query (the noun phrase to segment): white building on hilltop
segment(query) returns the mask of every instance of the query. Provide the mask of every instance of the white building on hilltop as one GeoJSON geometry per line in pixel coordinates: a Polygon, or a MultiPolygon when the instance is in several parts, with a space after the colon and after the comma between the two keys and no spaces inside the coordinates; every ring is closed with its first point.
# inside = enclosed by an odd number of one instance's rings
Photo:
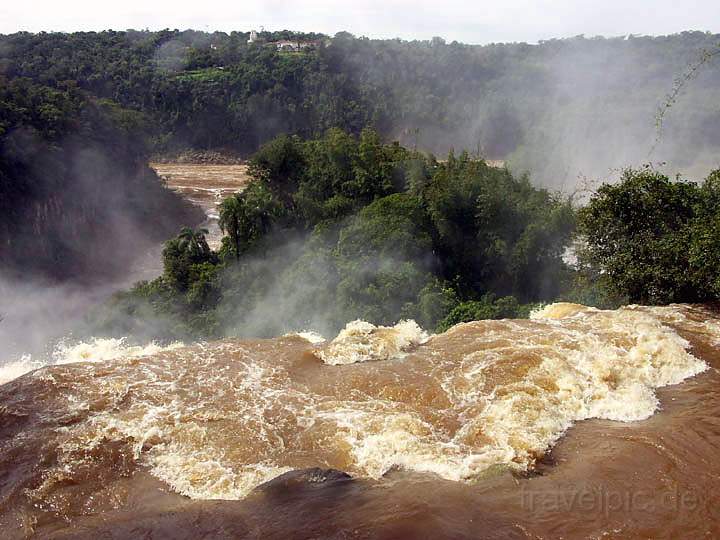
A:
{"type": "Polygon", "coordinates": [[[257,31],[253,30],[250,33],[250,37],[248,40],[248,42],[249,44],[256,43],[258,39],[258,36],[257,31]]]}
{"type": "Polygon", "coordinates": [[[269,44],[276,47],[278,51],[291,52],[300,52],[309,49],[318,48],[321,43],[319,40],[311,41],[289,40],[280,40],[282,41],[273,42],[269,44]]]}

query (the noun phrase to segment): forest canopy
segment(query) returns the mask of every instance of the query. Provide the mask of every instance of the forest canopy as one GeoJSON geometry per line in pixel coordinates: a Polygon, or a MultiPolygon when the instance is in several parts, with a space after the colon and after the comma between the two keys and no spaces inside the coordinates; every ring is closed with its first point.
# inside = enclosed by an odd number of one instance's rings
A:
{"type": "Polygon", "coordinates": [[[685,71],[702,47],[717,46],[718,36],[696,32],[663,37],[576,38],[528,44],[471,46],[439,40],[411,42],[285,32],[261,33],[259,42],[248,43],[249,34],[164,31],[0,35],[0,250],[5,271],[37,270],[58,279],[115,269],[153,242],[168,239],[163,250],[164,275],[114,297],[98,316],[98,326],[108,332],[166,338],[277,334],[306,327],[332,333],[354,317],[385,324],[412,317],[427,328],[442,329],[469,319],[526,316],[535,304],[562,299],[610,308],[624,302],[658,303],[718,299],[717,171],[701,183],[672,180],[655,168],[626,169],[617,185],[603,185],[579,212],[571,196],[538,186],[574,188],[573,167],[580,163],[589,174],[629,161],[637,166],[651,148],[674,169],[709,170],[718,166],[720,70],[710,61],[665,113],[660,140],[654,120],[676,76],[685,71]],[[201,230],[192,229],[203,217],[163,187],[147,164],[150,153],[168,155],[185,150],[218,150],[249,158],[251,185],[220,206],[220,224],[225,234],[220,250],[211,251],[201,230]],[[273,41],[289,38],[310,44],[302,50],[278,50],[273,41]]]}
{"type": "Polygon", "coordinates": [[[100,312],[101,330],[164,339],[234,336],[270,336],[309,328],[332,336],[347,322],[358,318],[386,326],[402,319],[415,319],[425,328],[443,331],[458,323],[480,319],[525,317],[539,304],[562,300],[611,309],[629,303],[711,302],[720,299],[720,222],[716,211],[720,202],[720,172],[715,171],[702,183],[670,178],[649,167],[625,170],[619,183],[602,185],[581,208],[570,198],[533,186],[527,176],[517,177],[465,152],[442,159],[382,141],[369,127],[358,137],[335,129],[318,139],[281,136],[264,145],[251,159],[252,182],[245,191],[227,199],[220,206],[220,221],[226,237],[217,253],[209,249],[201,231],[186,230],[165,244],[165,274],[118,295],[100,312]]]}
{"type": "Polygon", "coordinates": [[[147,149],[143,141],[144,116],[136,111],[124,109],[114,102],[93,98],[70,83],[53,87],[40,85],[26,78],[5,79],[0,75],[0,274],[32,276],[53,281],[98,281],[118,275],[150,245],[165,240],[183,224],[194,225],[202,220],[204,213],[165,188],[147,164],[147,149]]]}
{"type": "Polygon", "coordinates": [[[473,46],[436,39],[428,41],[372,40],[341,33],[333,37],[291,32],[260,32],[260,41],[248,44],[249,32],[213,33],[170,30],[151,32],[121,31],[0,35],[0,74],[9,79],[26,77],[38,84],[59,90],[70,84],[97,98],[112,101],[124,110],[140,112],[145,118],[151,152],[166,154],[189,149],[221,149],[247,157],[281,133],[316,139],[333,127],[358,136],[365,126],[374,128],[384,140],[398,140],[406,146],[445,155],[451,149],[466,149],[486,159],[506,160],[514,171],[531,171],[537,184],[572,190],[579,176],[606,177],[612,169],[638,165],[649,158],[696,177],[716,167],[720,130],[720,65],[710,61],[665,117],[663,139],[657,144],[656,117],[674,83],[706,48],[718,47],[720,36],[695,31],[660,37],[637,36],[551,40],[532,45],[522,43],[473,46]],[[287,38],[313,44],[301,52],[279,51],[272,43],[287,38]]]}
{"type": "Polygon", "coordinates": [[[595,269],[596,279],[613,294],[634,303],[649,304],[666,304],[676,302],[706,302],[720,300],[720,171],[715,171],[702,183],[673,180],[662,174],[649,168],[637,170],[626,170],[618,184],[602,186],[587,205],[579,211],[579,231],[584,241],[583,257],[588,269],[595,269]]]}
{"type": "Polygon", "coordinates": [[[331,333],[357,317],[379,324],[391,324],[402,318],[413,318],[429,329],[477,316],[478,308],[497,316],[527,315],[531,303],[554,300],[571,275],[562,257],[574,227],[574,213],[569,200],[532,186],[527,177],[517,177],[466,153],[449,155],[445,161],[394,144],[383,144],[375,131],[365,128],[358,138],[336,129],[317,139],[281,136],[264,145],[251,160],[252,184],[243,192],[225,200],[220,207],[221,223],[226,234],[219,252],[209,250],[201,232],[186,231],[165,245],[165,273],[155,281],[138,284],[131,292],[119,294],[103,315],[107,330],[125,324],[121,332],[135,333],[151,330],[151,337],[170,337],[236,335],[273,335],[305,328],[331,333]]]}

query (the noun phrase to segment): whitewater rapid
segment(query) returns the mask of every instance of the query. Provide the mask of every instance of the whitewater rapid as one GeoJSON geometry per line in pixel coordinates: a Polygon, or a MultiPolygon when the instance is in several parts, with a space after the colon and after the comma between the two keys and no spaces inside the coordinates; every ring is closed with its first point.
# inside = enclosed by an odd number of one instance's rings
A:
{"type": "MultiPolygon", "coordinates": [[[[530,321],[480,321],[457,325],[443,334],[430,336],[413,321],[404,321],[393,327],[377,327],[361,320],[351,323],[331,342],[313,333],[290,335],[274,340],[246,341],[227,340],[211,344],[131,347],[124,340],[100,339],[58,348],[53,366],[44,367],[27,376],[26,385],[34,379],[54,382],[84,420],[62,430],[61,451],[69,455],[113,441],[126,441],[135,460],[177,492],[195,499],[241,499],[264,482],[292,469],[316,465],[338,468],[363,477],[379,478],[394,468],[432,474],[454,481],[474,482],[498,467],[525,472],[576,422],[592,418],[631,422],[649,418],[658,408],[657,388],[679,383],[706,370],[708,364],[689,353],[689,344],[666,323],[684,319],[682,308],[627,308],[607,312],[569,304],[554,304],[534,313],[530,321]],[[99,400],[106,405],[96,410],[91,405],[99,400]]],[[[5,380],[38,366],[27,358],[0,371],[5,380]]],[[[75,466],[71,458],[61,458],[63,476],[75,466]]],[[[720,340],[719,327],[707,325],[707,331],[720,340]]]]}
{"type": "Polygon", "coordinates": [[[169,535],[180,538],[213,535],[220,527],[238,537],[327,537],[346,530],[359,537],[510,538],[579,538],[716,537],[720,532],[717,457],[720,453],[720,318],[706,306],[627,307],[609,312],[573,304],[552,304],[534,312],[529,320],[478,321],[460,324],[441,334],[431,335],[409,320],[387,327],[354,320],[332,340],[306,330],[273,339],[228,339],[208,343],[135,346],[124,340],[98,339],[58,346],[49,366],[27,356],[0,372],[7,382],[0,387],[0,527],[9,538],[25,538],[29,531],[66,531],[69,537],[90,537],[93,530],[112,537],[169,535]]]}
{"type": "Polygon", "coordinates": [[[27,373],[47,366],[60,365],[81,362],[97,363],[122,358],[135,358],[154,355],[160,352],[174,350],[185,346],[179,341],[166,346],[151,343],[144,345],[129,345],[127,338],[92,338],[87,341],[80,341],[71,343],[61,342],[55,347],[49,359],[39,359],[30,354],[23,355],[19,358],[0,365],[0,385],[11,381],[27,373]]]}

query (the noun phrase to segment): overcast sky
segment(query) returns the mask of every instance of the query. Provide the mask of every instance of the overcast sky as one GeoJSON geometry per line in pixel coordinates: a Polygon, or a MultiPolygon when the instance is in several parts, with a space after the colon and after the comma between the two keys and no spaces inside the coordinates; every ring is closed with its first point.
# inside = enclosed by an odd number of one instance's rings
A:
{"type": "Polygon", "coordinates": [[[428,39],[434,36],[470,43],[521,41],[533,42],[554,37],[566,37],[580,34],[614,36],[632,33],[657,35],[689,30],[720,32],[720,0],[367,0],[344,1],[314,0],[224,0],[183,2],[166,0],[126,0],[122,1],[84,0],[0,0],[0,34],[21,31],[62,31],[142,28],[159,29],[167,28],[233,31],[264,27],[269,30],[285,29],[315,31],[331,34],[345,30],[357,35],[382,38],[428,39]]]}

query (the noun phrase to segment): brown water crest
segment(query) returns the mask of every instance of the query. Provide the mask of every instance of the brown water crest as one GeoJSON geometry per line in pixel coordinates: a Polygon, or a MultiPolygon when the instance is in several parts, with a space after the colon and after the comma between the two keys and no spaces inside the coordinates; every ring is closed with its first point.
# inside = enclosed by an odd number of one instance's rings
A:
{"type": "Polygon", "coordinates": [[[305,335],[290,335],[270,340],[231,340],[166,349],[130,350],[111,361],[96,351],[101,343],[68,352],[68,360],[87,360],[43,368],[0,386],[0,525],[6,536],[142,538],[712,538],[720,536],[720,463],[720,383],[719,368],[720,318],[709,308],[686,306],[599,311],[572,305],[553,305],[528,321],[480,321],[460,325],[439,336],[426,336],[412,321],[381,329],[357,320],[329,344],[305,335]]]}

